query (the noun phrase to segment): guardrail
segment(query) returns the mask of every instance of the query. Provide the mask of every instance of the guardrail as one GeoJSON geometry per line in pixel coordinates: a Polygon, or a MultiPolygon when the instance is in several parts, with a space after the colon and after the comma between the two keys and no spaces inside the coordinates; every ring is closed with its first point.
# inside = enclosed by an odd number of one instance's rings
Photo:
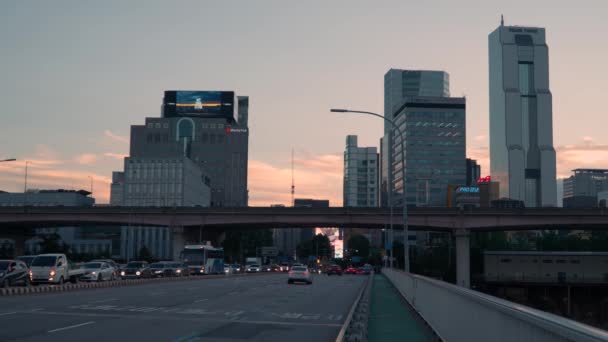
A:
{"type": "Polygon", "coordinates": [[[63,285],[44,285],[0,288],[0,297],[7,296],[37,294],[66,292],[84,289],[99,288],[105,288],[129,286],[135,285],[152,284],[162,282],[191,281],[197,280],[229,278],[264,275],[277,274],[269,272],[260,272],[260,273],[220,275],[210,275],[198,276],[176,277],[149,278],[116,280],[99,282],[79,282],[75,284],[71,283],[66,283],[63,285]]]}
{"type": "Polygon", "coordinates": [[[444,341],[524,341],[537,342],[552,341],[593,342],[608,341],[608,332],[555,315],[441,281],[405,272],[383,269],[383,272],[410,304],[444,341]]]}

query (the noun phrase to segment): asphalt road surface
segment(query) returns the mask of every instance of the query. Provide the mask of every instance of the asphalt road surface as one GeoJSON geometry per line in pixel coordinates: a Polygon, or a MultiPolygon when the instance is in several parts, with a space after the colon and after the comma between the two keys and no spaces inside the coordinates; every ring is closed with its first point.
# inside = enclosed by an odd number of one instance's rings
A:
{"type": "Polygon", "coordinates": [[[223,342],[234,341],[334,341],[358,293],[367,277],[363,276],[335,276],[315,275],[313,285],[297,284],[288,286],[286,273],[256,276],[209,279],[202,278],[196,281],[158,283],[135,286],[85,290],[65,293],[18,296],[0,298],[0,341],[98,341],[107,340],[130,341],[213,341],[223,342]]]}

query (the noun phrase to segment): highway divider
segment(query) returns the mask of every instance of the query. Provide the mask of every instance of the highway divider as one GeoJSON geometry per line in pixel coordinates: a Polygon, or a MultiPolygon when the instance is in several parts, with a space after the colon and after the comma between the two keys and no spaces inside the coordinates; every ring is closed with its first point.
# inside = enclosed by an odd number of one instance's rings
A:
{"type": "Polygon", "coordinates": [[[360,291],[348,314],[338,335],[335,341],[338,342],[352,342],[356,341],[358,342],[367,341],[367,331],[370,309],[370,297],[373,279],[373,271],[367,281],[360,291]]]}
{"type": "Polygon", "coordinates": [[[211,279],[225,279],[241,277],[258,276],[264,275],[277,274],[276,272],[263,272],[259,273],[237,274],[224,275],[226,274],[194,276],[178,277],[147,278],[137,279],[123,279],[99,282],[89,282],[67,283],[63,285],[49,285],[43,284],[35,286],[31,286],[0,288],[0,297],[7,296],[53,293],[68,292],[86,289],[120,287],[147,284],[152,284],[165,282],[188,281],[211,279]]]}

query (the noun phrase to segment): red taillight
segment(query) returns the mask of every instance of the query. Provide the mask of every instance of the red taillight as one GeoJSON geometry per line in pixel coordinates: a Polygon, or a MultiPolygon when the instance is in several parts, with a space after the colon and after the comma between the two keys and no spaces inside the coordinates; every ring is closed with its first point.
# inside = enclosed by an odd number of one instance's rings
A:
{"type": "Polygon", "coordinates": [[[304,275],[308,275],[309,273],[310,272],[306,271],[305,270],[304,275]]]}
{"type": "Polygon", "coordinates": [[[294,274],[294,272],[293,271],[289,271],[288,274],[294,274]]]}

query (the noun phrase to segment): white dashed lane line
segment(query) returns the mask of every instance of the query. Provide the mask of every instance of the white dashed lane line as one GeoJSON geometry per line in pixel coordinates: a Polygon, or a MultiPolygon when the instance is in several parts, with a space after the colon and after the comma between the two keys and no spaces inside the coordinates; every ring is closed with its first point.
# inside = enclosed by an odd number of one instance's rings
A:
{"type": "Polygon", "coordinates": [[[96,322],[92,321],[88,321],[90,322],[87,322],[79,324],[69,326],[55,329],[47,331],[49,332],[47,333],[53,333],[66,330],[72,329],[87,325],[93,324],[96,322]]]}
{"type": "Polygon", "coordinates": [[[18,312],[6,312],[4,313],[0,313],[0,316],[5,316],[15,314],[18,312]]]}

